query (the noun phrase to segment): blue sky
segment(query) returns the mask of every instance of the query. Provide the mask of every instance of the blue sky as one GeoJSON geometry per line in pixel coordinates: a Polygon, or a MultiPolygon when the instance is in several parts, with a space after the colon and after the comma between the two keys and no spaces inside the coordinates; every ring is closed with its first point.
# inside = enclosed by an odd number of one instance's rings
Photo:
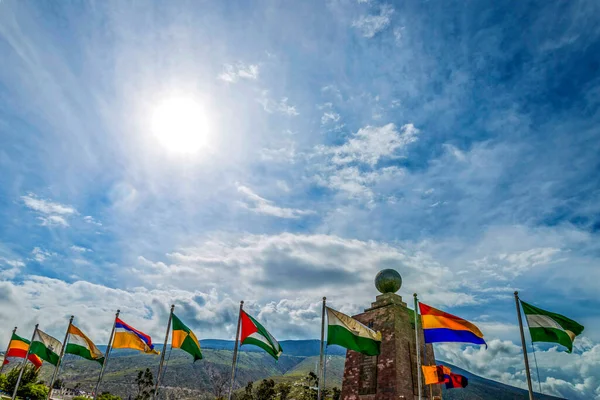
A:
{"type": "Polygon", "coordinates": [[[233,338],[237,304],[241,299],[280,338],[318,338],[320,298],[326,294],[333,306],[352,314],[368,306],[376,295],[372,279],[381,268],[395,268],[404,276],[403,297],[418,292],[422,301],[468,318],[482,327],[490,349],[444,345],[437,348],[438,356],[487,377],[523,387],[524,379],[512,292],[517,288],[525,300],[572,317],[587,327],[572,356],[548,346],[538,346],[543,391],[571,398],[600,397],[599,233],[600,105],[600,7],[597,2],[473,2],[342,0],[289,2],[170,1],[166,2],[30,2],[2,0],[0,8],[0,315],[5,324],[28,332],[37,321],[49,332],[60,335],[70,315],[99,342],[107,341],[112,313],[120,307],[124,321],[159,336],[170,302],[201,338],[233,338]],[[157,115],[173,104],[189,104],[192,111],[178,119],[171,112],[157,131],[157,115]],[[176,142],[178,132],[191,129],[191,134],[176,142]],[[179,119],[195,120],[191,128],[179,119]]]}

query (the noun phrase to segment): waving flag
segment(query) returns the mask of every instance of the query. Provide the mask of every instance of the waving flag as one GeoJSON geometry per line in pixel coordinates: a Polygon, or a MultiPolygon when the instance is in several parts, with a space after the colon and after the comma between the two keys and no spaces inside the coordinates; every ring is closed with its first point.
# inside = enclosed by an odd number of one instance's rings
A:
{"type": "Polygon", "coordinates": [[[458,374],[450,373],[450,374],[445,382],[446,389],[461,388],[465,388],[468,384],[468,379],[464,376],[458,374]]]}
{"type": "Polygon", "coordinates": [[[104,356],[92,341],[78,328],[74,325],[70,324],[68,331],[68,343],[66,347],[65,353],[77,355],[88,360],[97,361],[102,365],[104,361],[104,356]]]}
{"type": "Polygon", "coordinates": [[[42,359],[56,366],[58,364],[62,350],[62,345],[60,341],[38,329],[37,329],[34,335],[30,348],[30,352],[38,356],[42,359]]]}
{"type": "Polygon", "coordinates": [[[562,315],[550,312],[536,307],[521,300],[524,313],[525,313],[531,336],[533,342],[549,342],[558,343],[566,347],[569,354],[572,350],[573,342],[576,336],[582,333],[585,328],[580,324],[562,315]]]}
{"type": "MultiPolygon", "coordinates": [[[[15,358],[25,358],[29,349],[30,341],[19,336],[13,333],[9,346],[5,354],[4,360],[4,364],[8,364],[9,362],[8,358],[14,357],[15,358]]],[[[29,354],[28,360],[37,368],[41,367],[43,362],[37,355],[33,354],[29,354]]]]}
{"type": "Polygon", "coordinates": [[[327,345],[335,344],[367,355],[374,356],[380,354],[380,346],[382,338],[381,333],[373,330],[367,327],[358,321],[340,312],[326,307],[328,323],[327,336],[327,345]]]}
{"type": "Polygon", "coordinates": [[[161,354],[155,350],[150,336],[134,328],[117,318],[115,322],[115,333],[112,348],[119,348],[140,350],[146,353],[155,354],[161,354]]]}
{"type": "Polygon", "coordinates": [[[419,303],[425,340],[425,343],[448,342],[461,342],[487,345],[480,330],[473,324],[461,318],[434,308],[423,303],[419,303]]]}
{"type": "Polygon", "coordinates": [[[241,337],[240,344],[250,344],[255,345],[265,350],[269,354],[277,360],[279,356],[283,351],[277,340],[257,321],[252,317],[243,311],[241,311],[241,337]]]}
{"type": "Polygon", "coordinates": [[[172,346],[174,348],[179,348],[193,356],[194,362],[203,358],[202,355],[199,342],[193,331],[186,326],[174,313],[172,316],[172,329],[173,333],[172,346]]]}

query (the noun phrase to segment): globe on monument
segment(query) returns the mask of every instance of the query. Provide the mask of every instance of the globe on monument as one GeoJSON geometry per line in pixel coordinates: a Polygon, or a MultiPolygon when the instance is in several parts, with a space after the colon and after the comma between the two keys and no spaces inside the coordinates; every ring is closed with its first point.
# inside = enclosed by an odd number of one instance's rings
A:
{"type": "Polygon", "coordinates": [[[402,279],[400,274],[396,270],[390,269],[384,269],[377,274],[375,278],[375,285],[378,291],[383,294],[388,293],[394,293],[398,291],[401,287],[402,283],[402,279]]]}

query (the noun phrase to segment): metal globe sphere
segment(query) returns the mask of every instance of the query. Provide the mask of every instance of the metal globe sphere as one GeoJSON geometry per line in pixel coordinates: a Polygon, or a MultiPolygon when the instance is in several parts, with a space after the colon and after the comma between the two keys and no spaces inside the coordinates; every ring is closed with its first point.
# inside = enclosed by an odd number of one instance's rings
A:
{"type": "Polygon", "coordinates": [[[378,291],[383,294],[386,293],[394,293],[398,291],[401,287],[402,283],[402,279],[400,274],[396,270],[390,269],[384,269],[377,274],[375,278],[375,285],[378,291]]]}

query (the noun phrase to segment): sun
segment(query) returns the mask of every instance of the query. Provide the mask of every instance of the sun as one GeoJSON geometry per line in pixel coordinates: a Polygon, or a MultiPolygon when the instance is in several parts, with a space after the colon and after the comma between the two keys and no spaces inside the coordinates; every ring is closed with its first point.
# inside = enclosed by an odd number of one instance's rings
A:
{"type": "Polygon", "coordinates": [[[167,98],[155,107],[151,117],[151,128],[153,133],[161,144],[170,152],[181,153],[195,153],[208,145],[208,125],[205,111],[199,102],[191,98],[181,97],[167,98]]]}

